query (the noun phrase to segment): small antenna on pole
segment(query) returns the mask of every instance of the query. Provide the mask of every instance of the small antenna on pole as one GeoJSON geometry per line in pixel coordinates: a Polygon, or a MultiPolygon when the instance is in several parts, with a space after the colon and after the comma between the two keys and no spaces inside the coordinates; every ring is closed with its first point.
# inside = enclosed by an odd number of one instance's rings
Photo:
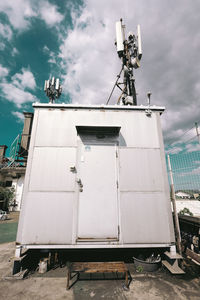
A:
{"type": "Polygon", "coordinates": [[[52,79],[50,78],[49,80],[45,80],[44,89],[44,90],[46,94],[49,99],[49,103],[54,103],[56,98],[59,98],[62,92],[62,88],[61,86],[58,77],[56,80],[55,77],[52,77],[52,79]]]}
{"type": "Polygon", "coordinates": [[[147,93],[148,100],[147,100],[148,102],[148,106],[150,106],[150,100],[152,93],[150,92],[147,93]]]}
{"type": "Polygon", "coordinates": [[[148,108],[149,109],[145,110],[146,115],[149,117],[151,117],[152,111],[150,109],[150,100],[152,93],[150,92],[148,92],[147,95],[148,108]]]}

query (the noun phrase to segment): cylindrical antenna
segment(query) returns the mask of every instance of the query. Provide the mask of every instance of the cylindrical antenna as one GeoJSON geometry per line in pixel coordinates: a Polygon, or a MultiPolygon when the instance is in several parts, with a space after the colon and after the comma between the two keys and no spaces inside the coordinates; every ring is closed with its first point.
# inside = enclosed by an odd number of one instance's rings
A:
{"type": "Polygon", "coordinates": [[[125,30],[126,26],[122,24],[123,19],[121,18],[120,20],[122,29],[123,37],[123,42],[124,42],[126,38],[125,37],[125,30]]]}
{"type": "Polygon", "coordinates": [[[123,22],[120,21],[116,22],[116,42],[117,50],[119,57],[122,57],[123,56],[124,46],[124,41],[123,32],[122,23],[123,22]]]}
{"type": "Polygon", "coordinates": [[[141,34],[140,25],[138,25],[137,28],[137,32],[138,46],[138,59],[140,60],[142,56],[142,47],[141,38],[141,34]]]}

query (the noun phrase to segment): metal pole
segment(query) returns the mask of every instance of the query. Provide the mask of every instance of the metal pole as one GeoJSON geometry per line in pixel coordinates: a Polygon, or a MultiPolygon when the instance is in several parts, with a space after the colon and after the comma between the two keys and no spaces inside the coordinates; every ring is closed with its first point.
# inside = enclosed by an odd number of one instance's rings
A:
{"type": "Polygon", "coordinates": [[[198,128],[198,124],[199,123],[195,122],[196,131],[198,139],[199,145],[200,143],[200,134],[198,128]]]}
{"type": "Polygon", "coordinates": [[[106,103],[107,106],[109,102],[115,88],[115,86],[116,86],[121,75],[123,68],[123,64],[119,74],[118,73],[117,78],[112,90],[106,103]]]}
{"type": "Polygon", "coordinates": [[[170,176],[170,180],[171,184],[170,183],[171,195],[171,199],[173,207],[174,217],[175,229],[176,235],[176,239],[177,249],[180,255],[182,254],[181,247],[181,237],[179,223],[178,216],[176,208],[176,201],[174,185],[173,176],[171,165],[170,159],[169,155],[167,155],[168,161],[169,172],[170,176]]]}

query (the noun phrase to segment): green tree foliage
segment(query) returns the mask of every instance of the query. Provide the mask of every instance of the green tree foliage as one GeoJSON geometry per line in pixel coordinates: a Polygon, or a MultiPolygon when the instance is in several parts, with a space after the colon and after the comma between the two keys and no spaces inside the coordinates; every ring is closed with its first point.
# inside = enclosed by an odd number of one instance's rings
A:
{"type": "Polygon", "coordinates": [[[185,208],[180,211],[179,214],[182,215],[186,215],[193,216],[193,215],[192,211],[191,213],[189,209],[185,207],[185,208]]]}
{"type": "Polygon", "coordinates": [[[15,206],[15,188],[13,187],[5,187],[0,181],[0,199],[3,200],[4,200],[2,209],[5,210],[9,210],[7,209],[11,206],[15,206]]]}

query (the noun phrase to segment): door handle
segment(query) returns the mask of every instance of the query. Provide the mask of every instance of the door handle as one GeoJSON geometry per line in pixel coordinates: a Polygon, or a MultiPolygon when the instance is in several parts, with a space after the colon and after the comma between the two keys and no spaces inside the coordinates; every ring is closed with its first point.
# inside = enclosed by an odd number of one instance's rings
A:
{"type": "Polygon", "coordinates": [[[76,170],[76,168],[77,167],[74,166],[70,167],[70,172],[74,173],[78,172],[76,170]]]}
{"type": "Polygon", "coordinates": [[[78,183],[81,189],[83,186],[81,179],[79,179],[81,178],[77,179],[77,183],[78,183]]]}

